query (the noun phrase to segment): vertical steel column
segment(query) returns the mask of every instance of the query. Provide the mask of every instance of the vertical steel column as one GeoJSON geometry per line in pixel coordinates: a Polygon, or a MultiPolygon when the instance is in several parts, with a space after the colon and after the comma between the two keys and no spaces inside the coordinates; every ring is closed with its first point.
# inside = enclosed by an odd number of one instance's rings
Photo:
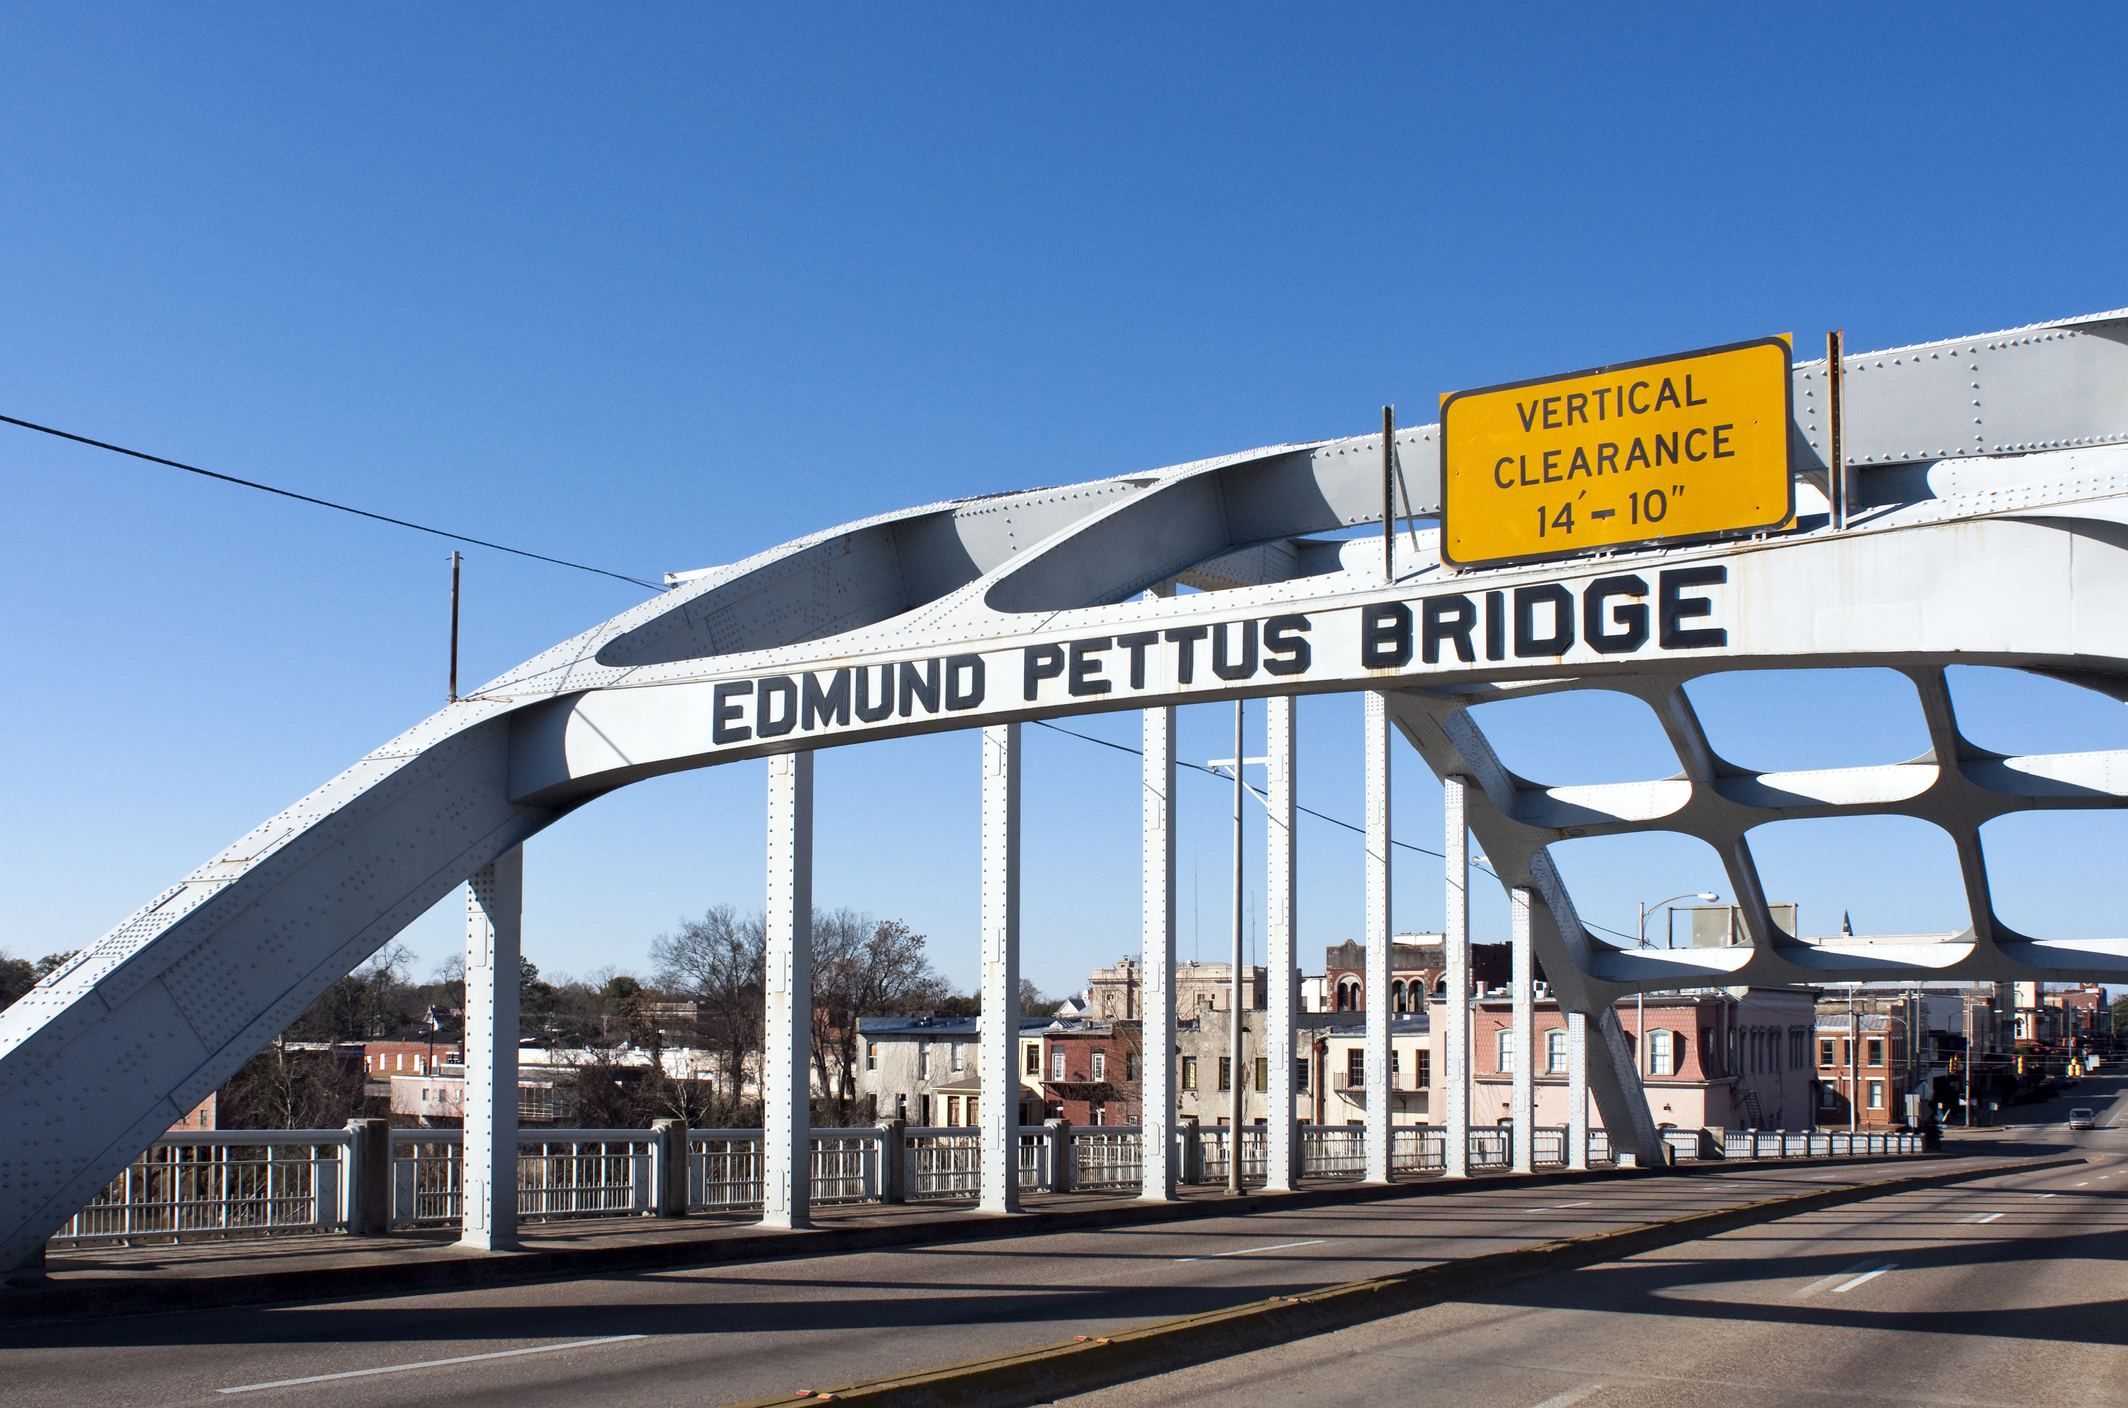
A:
{"type": "Polygon", "coordinates": [[[1018,1048],[1020,847],[1020,724],[986,726],[982,733],[981,846],[981,934],[982,962],[980,1079],[981,1091],[981,1145],[980,1210],[1008,1214],[1018,1210],[1018,1074],[1015,1063],[1018,1048]]]}
{"type": "Polygon", "coordinates": [[[462,1223],[461,1246],[492,1251],[511,1250],[517,1245],[518,1135],[518,1060],[523,850],[516,846],[470,878],[468,887],[464,1053],[462,1223]]]}
{"type": "Polygon", "coordinates": [[[763,1227],[798,1228],[809,1226],[811,1161],[810,1080],[813,951],[812,910],[813,753],[807,751],[768,758],[767,832],[766,1015],[762,1085],[764,1129],[763,1158],[763,1227]]]}
{"type": "Polygon", "coordinates": [[[1143,711],[1142,861],[1141,1198],[1156,1201],[1174,1200],[1177,1182],[1174,1128],[1176,1124],[1174,951],[1175,935],[1175,831],[1173,803],[1175,778],[1175,710],[1171,707],[1143,711]]]}
{"type": "Polygon", "coordinates": [[[1390,983],[1392,942],[1390,841],[1391,821],[1391,730],[1389,700],[1378,691],[1365,694],[1365,790],[1366,828],[1365,935],[1366,953],[1364,1053],[1365,1105],[1364,1148],[1365,1178],[1370,1184],[1391,1182],[1391,1122],[1389,1066],[1390,983]]]}
{"type": "Polygon", "coordinates": [[[1567,1168],[1584,1171],[1588,1166],[1589,1123],[1588,1116],[1588,1032],[1586,1015],[1580,1012],[1566,1013],[1568,1062],[1568,1097],[1567,1168]]]}
{"type": "Polygon", "coordinates": [[[1246,1114],[1246,1096],[1251,1074],[1246,1065],[1244,1036],[1246,1013],[1244,922],[1245,762],[1244,734],[1245,700],[1234,701],[1234,779],[1232,805],[1232,870],[1229,1017],[1229,1125],[1227,1190],[1235,1195],[1243,1192],[1243,1131],[1246,1114]]]}
{"type": "Polygon", "coordinates": [[[1510,1038],[1513,1064],[1511,1095],[1512,1132],[1511,1167],[1513,1172],[1534,1172],[1534,970],[1531,939],[1531,889],[1518,886],[1510,889],[1512,1014],[1513,1032],[1510,1038]]]}
{"type": "Polygon", "coordinates": [[[1267,699],[1266,739],[1268,823],[1266,857],[1266,939],[1267,991],[1264,1044],[1267,1055],[1267,1190],[1284,1191],[1293,1188],[1298,1149],[1295,1134],[1295,1016],[1297,996],[1295,952],[1296,878],[1296,699],[1284,694],[1267,699]]]}
{"type": "Polygon", "coordinates": [[[1443,1117],[1445,1125],[1444,1173],[1451,1178],[1468,1176],[1470,1100],[1470,1029],[1469,864],[1466,790],[1471,784],[1465,776],[1444,777],[1444,875],[1445,879],[1443,1045],[1445,1093],[1443,1117]]]}

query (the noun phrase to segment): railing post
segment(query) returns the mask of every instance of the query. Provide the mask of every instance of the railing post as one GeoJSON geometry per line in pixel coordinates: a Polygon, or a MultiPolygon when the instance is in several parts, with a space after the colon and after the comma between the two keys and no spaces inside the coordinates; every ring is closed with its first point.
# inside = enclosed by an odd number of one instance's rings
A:
{"type": "Polygon", "coordinates": [[[392,1221],[392,1143],[388,1121],[381,1118],[360,1118],[347,1120],[341,1152],[341,1184],[342,1220],[349,1234],[360,1236],[386,1235],[392,1221]]]}
{"type": "Polygon", "coordinates": [[[1067,1119],[1055,1118],[1046,1121],[1044,1126],[1050,1175],[1044,1191],[1055,1193],[1067,1193],[1074,1190],[1076,1182],[1075,1148],[1073,1141],[1073,1128],[1067,1119]]]}
{"type": "Polygon", "coordinates": [[[685,1217],[689,1211],[688,1186],[688,1152],[690,1129],[685,1119],[661,1119],[653,1122],[652,1163],[653,1214],[662,1217],[685,1217]]]}
{"type": "Polygon", "coordinates": [[[906,1121],[898,1118],[880,1122],[877,1127],[880,1135],[879,1152],[879,1195],[882,1203],[897,1204],[906,1201],[906,1162],[905,1145],[906,1121]]]}

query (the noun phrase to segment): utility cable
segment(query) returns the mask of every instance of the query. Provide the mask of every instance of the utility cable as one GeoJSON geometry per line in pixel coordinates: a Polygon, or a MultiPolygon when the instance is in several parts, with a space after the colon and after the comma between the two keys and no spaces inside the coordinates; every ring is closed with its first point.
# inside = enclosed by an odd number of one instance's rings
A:
{"type": "Polygon", "coordinates": [[[666,587],[608,570],[482,540],[213,471],[5,415],[0,415],[0,421],[35,431],[237,485],[460,542],[628,582],[660,593],[666,587]]]}
{"type": "MultiPolygon", "coordinates": [[[[1033,720],[1040,726],[1070,737],[1141,757],[1143,750],[1062,728],[1046,721],[1033,720]]],[[[1364,836],[1366,828],[1295,803],[1296,810],[1333,825],[1364,836]]],[[[1177,758],[1175,765],[1226,781],[1230,780],[1220,771],[1177,758]]],[[[1427,848],[1391,838],[1391,846],[1438,858],[1445,859],[1445,855],[1427,848]]],[[[1634,936],[1582,919],[1583,926],[1603,931],[1632,943],[1634,936]]],[[[1474,860],[1467,864],[1472,868],[1479,868],[1481,862],[1474,860]]],[[[1480,873],[1492,874],[1488,867],[1480,873]]],[[[1257,791],[1252,787],[1248,787],[1253,795],[1257,791]]]]}

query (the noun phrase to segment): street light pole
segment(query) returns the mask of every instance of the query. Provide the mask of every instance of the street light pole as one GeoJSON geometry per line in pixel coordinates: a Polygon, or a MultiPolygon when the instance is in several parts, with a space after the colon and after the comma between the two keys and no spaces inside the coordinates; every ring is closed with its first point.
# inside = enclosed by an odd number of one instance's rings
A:
{"type": "MultiPolygon", "coordinates": [[[[1707,903],[1718,903],[1719,895],[1714,892],[1684,892],[1656,902],[1652,905],[1644,902],[1640,904],[1638,943],[1640,949],[1647,949],[1646,924],[1650,912],[1679,899],[1695,898],[1707,903]]],[[[1644,1054],[1645,1030],[1644,993],[1636,992],[1636,1061],[1645,1073],[1646,1059],[1644,1054]]],[[[1666,950],[1669,946],[1669,935],[1666,931],[1666,950]]]]}

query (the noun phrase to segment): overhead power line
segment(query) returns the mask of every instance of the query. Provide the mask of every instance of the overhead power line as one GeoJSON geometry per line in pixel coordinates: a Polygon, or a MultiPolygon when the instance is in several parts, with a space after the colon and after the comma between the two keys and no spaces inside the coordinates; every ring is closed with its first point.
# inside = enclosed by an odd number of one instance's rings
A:
{"type": "Polygon", "coordinates": [[[0,421],[38,432],[177,469],[216,480],[497,551],[612,578],[662,593],[664,586],[608,570],[503,545],[224,474],[2,414],[0,421]]]}
{"type": "MultiPolygon", "coordinates": [[[[1033,720],[1040,726],[1070,737],[1136,756],[1143,757],[1142,750],[1071,730],[1040,720],[1033,720]]],[[[1296,810],[1333,825],[1364,836],[1366,828],[1295,803],[1296,810]]],[[[1391,846],[1438,858],[1446,859],[1443,853],[1392,838],[1391,846]]],[[[1224,782],[1230,780],[1216,770],[1177,758],[1177,766],[1220,779],[1224,782]]],[[[1587,927],[1601,930],[1631,942],[1635,937],[1583,919],[1582,923],[1587,927]]],[[[1477,868],[1478,862],[1471,861],[1470,868],[1477,868]]]]}

